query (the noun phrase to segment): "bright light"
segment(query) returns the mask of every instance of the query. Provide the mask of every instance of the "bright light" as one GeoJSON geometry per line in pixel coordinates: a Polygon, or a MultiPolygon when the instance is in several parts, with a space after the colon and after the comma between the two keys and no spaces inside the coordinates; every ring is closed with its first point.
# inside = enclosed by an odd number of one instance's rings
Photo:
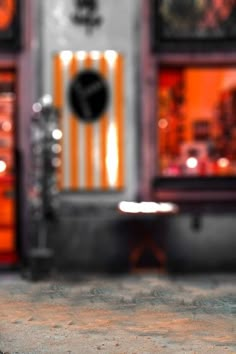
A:
{"type": "Polygon", "coordinates": [[[70,51],[62,51],[60,54],[60,58],[61,58],[64,64],[64,65],[68,65],[71,60],[73,56],[73,53],[70,51]]]}
{"type": "Polygon", "coordinates": [[[63,134],[62,135],[62,131],[58,129],[54,129],[52,132],[52,135],[53,139],[58,140],[60,140],[61,139],[63,134]]]}
{"type": "Polygon", "coordinates": [[[53,144],[52,147],[52,152],[56,154],[60,153],[62,149],[60,145],[58,144],[53,144]]]}
{"type": "Polygon", "coordinates": [[[197,167],[198,163],[198,162],[197,158],[193,157],[189,157],[186,162],[187,167],[191,169],[193,169],[197,167]]]}
{"type": "Polygon", "coordinates": [[[8,121],[4,121],[3,123],[2,121],[1,127],[4,132],[10,132],[12,128],[12,123],[8,121]]]}
{"type": "Polygon", "coordinates": [[[113,186],[116,184],[118,173],[118,167],[119,163],[118,158],[118,149],[117,132],[116,127],[112,124],[111,124],[108,131],[107,142],[106,166],[108,173],[108,179],[111,186],[113,186]]]}
{"type": "Polygon", "coordinates": [[[98,51],[94,51],[96,50],[92,51],[91,52],[90,54],[93,60],[97,60],[101,57],[101,53],[98,51]]]}
{"type": "Polygon", "coordinates": [[[33,112],[38,113],[42,110],[42,105],[38,102],[37,102],[33,104],[32,108],[33,112]]]}
{"type": "Polygon", "coordinates": [[[223,158],[219,158],[217,162],[218,166],[221,168],[227,168],[229,165],[229,160],[227,158],[221,157],[223,158]]]}
{"type": "Polygon", "coordinates": [[[5,161],[0,160],[0,173],[2,173],[6,171],[7,165],[5,161]]]}
{"type": "Polygon", "coordinates": [[[143,213],[154,213],[159,212],[159,204],[158,204],[154,202],[142,202],[139,204],[140,212],[143,213]]]}
{"type": "Polygon", "coordinates": [[[47,94],[43,96],[41,100],[43,106],[50,106],[52,104],[53,100],[52,101],[52,96],[48,94],[47,94]]]}
{"type": "Polygon", "coordinates": [[[107,50],[104,55],[105,57],[112,66],[115,62],[118,56],[118,53],[115,51],[111,50],[107,50]]]}
{"type": "Polygon", "coordinates": [[[85,51],[78,51],[76,54],[77,58],[80,60],[84,60],[86,58],[87,54],[85,51]]]}
{"type": "Polygon", "coordinates": [[[168,125],[168,121],[165,119],[163,118],[159,120],[158,125],[160,129],[166,129],[168,125]]]}
{"type": "Polygon", "coordinates": [[[120,201],[118,208],[119,206],[119,210],[125,213],[139,213],[140,211],[139,204],[134,202],[130,202],[122,201],[121,203],[120,201]]]}
{"type": "Polygon", "coordinates": [[[164,213],[167,212],[165,213],[172,212],[176,212],[178,209],[177,205],[176,205],[172,203],[161,203],[160,202],[159,207],[160,212],[164,213]]]}
{"type": "Polygon", "coordinates": [[[131,202],[123,201],[121,202],[120,202],[118,207],[120,211],[124,212],[125,213],[142,213],[146,214],[163,213],[171,213],[179,211],[177,205],[170,203],[165,203],[145,202],[136,203],[138,202],[131,202]]]}

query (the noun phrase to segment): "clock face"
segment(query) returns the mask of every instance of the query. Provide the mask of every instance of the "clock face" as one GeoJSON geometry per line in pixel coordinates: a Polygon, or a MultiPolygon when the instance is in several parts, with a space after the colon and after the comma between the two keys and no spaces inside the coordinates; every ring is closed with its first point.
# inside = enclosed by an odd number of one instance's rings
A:
{"type": "Polygon", "coordinates": [[[15,0],[0,0],[0,29],[1,31],[6,30],[10,27],[14,17],[15,13],[15,0]]]}
{"type": "Polygon", "coordinates": [[[109,91],[108,86],[103,76],[98,72],[91,70],[83,70],[75,76],[70,85],[68,95],[69,93],[69,103],[72,110],[76,115],[80,119],[87,123],[91,123],[99,119],[102,115],[106,109],[108,104],[109,98],[109,91]]]}

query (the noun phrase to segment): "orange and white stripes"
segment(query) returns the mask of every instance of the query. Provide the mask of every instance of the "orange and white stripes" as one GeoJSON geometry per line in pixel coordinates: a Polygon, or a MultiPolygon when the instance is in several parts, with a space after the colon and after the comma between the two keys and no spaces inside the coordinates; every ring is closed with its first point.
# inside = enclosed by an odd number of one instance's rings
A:
{"type": "Polygon", "coordinates": [[[124,64],[122,55],[114,51],[107,51],[103,52],[95,51],[88,52],[82,51],[75,52],[67,51],[63,51],[54,55],[53,62],[53,96],[54,104],[60,111],[60,125],[63,135],[62,142],[61,165],[58,169],[58,186],[60,190],[81,190],[90,191],[99,190],[103,191],[108,190],[122,190],[125,186],[124,155],[125,154],[124,147],[125,142],[124,131],[124,85],[123,81],[124,69],[124,64]],[[68,87],[74,76],[82,70],[87,68],[90,68],[95,70],[105,77],[109,87],[109,105],[106,112],[99,120],[93,123],[85,123],[73,114],[70,109],[68,102],[68,87]]]}

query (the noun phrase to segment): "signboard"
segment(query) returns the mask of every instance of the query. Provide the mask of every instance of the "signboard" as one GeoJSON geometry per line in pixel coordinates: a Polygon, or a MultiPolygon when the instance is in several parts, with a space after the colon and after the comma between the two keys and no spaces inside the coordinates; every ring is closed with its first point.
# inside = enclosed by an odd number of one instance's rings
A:
{"type": "Polygon", "coordinates": [[[60,112],[60,127],[62,131],[61,148],[61,162],[57,172],[58,187],[60,191],[66,190],[91,192],[96,191],[122,191],[125,187],[124,169],[125,143],[125,123],[124,110],[125,106],[124,93],[124,59],[121,53],[111,50],[103,52],[97,51],[79,51],[75,52],[69,51],[58,52],[53,56],[54,105],[60,112]]]}

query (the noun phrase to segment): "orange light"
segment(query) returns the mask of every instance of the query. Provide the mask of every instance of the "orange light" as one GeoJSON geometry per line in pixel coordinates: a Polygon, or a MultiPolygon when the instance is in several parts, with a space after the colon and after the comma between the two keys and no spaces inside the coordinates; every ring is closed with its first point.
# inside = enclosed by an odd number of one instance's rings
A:
{"type": "Polygon", "coordinates": [[[229,160],[227,158],[221,157],[223,158],[219,158],[217,162],[218,166],[221,168],[227,168],[229,165],[229,160]]]}
{"type": "Polygon", "coordinates": [[[5,161],[0,160],[0,173],[2,173],[6,171],[7,165],[5,161]]]}
{"type": "Polygon", "coordinates": [[[12,128],[12,126],[11,122],[7,121],[6,121],[2,122],[2,123],[1,127],[4,132],[10,132],[12,128]]]}
{"type": "Polygon", "coordinates": [[[159,120],[158,125],[160,129],[166,129],[168,125],[168,121],[165,119],[163,118],[159,120]]]}
{"type": "Polygon", "coordinates": [[[7,29],[11,24],[12,21],[15,13],[15,1],[13,0],[5,0],[5,1],[1,3],[0,12],[0,29],[3,30],[7,29]]]}

